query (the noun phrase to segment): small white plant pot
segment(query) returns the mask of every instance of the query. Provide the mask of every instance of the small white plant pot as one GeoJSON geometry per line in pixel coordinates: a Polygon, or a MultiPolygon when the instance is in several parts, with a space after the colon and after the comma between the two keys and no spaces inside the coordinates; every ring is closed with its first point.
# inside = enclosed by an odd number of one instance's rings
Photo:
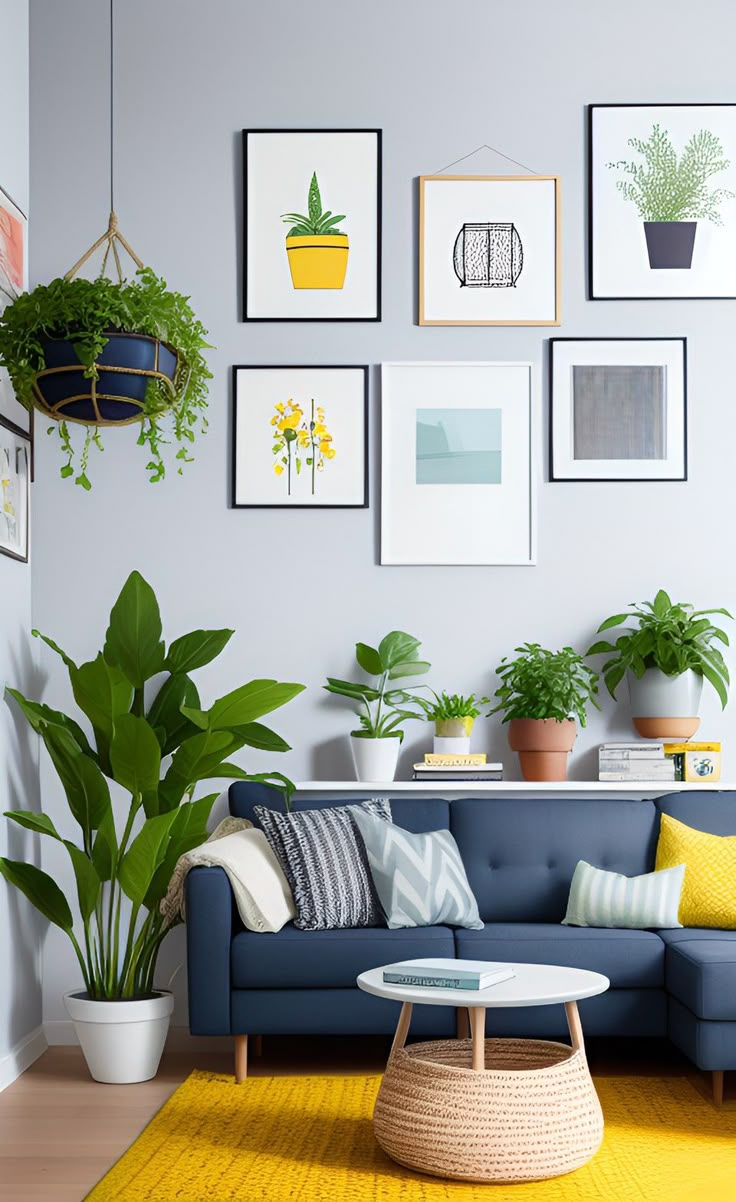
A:
{"type": "Polygon", "coordinates": [[[675,677],[667,676],[656,668],[646,669],[641,679],[629,673],[627,678],[633,724],[638,733],[645,738],[661,739],[668,738],[677,740],[691,738],[700,726],[699,711],[704,679],[690,669],[675,677]]]}
{"type": "Polygon", "coordinates": [[[376,738],[364,738],[351,736],[351,745],[356,777],[358,781],[374,782],[393,781],[395,776],[401,741],[398,737],[376,738]]]}
{"type": "Polygon", "coordinates": [[[149,998],[126,1001],[101,1001],[89,999],[83,992],[64,994],[64,1004],[72,1021],[90,1073],[94,1080],[105,1083],[125,1084],[145,1081],[155,1077],[163,1050],[173,1009],[173,995],[168,992],[159,992],[149,998]]]}
{"type": "Polygon", "coordinates": [[[457,756],[470,754],[470,736],[461,736],[447,737],[435,735],[433,739],[433,750],[435,754],[439,754],[457,756]]]}

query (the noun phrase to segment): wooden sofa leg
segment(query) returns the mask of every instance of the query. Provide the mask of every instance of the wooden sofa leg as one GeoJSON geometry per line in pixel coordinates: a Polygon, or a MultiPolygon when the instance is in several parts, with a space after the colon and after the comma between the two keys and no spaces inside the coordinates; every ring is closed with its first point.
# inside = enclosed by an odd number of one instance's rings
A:
{"type": "Polygon", "coordinates": [[[712,1093],[714,1104],[719,1107],[722,1106],[724,1094],[724,1070],[715,1070],[711,1072],[712,1093]]]}
{"type": "Polygon", "coordinates": [[[246,1080],[247,1076],[248,1052],[248,1034],[235,1036],[235,1078],[236,1084],[241,1084],[246,1080]]]}
{"type": "Polygon", "coordinates": [[[470,1038],[470,1024],[468,1010],[464,1007],[456,1007],[456,1037],[460,1040],[470,1038]]]}

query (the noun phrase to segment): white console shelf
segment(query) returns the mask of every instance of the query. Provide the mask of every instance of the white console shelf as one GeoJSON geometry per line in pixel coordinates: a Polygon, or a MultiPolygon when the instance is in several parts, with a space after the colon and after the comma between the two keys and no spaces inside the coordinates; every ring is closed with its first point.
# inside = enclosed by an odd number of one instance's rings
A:
{"type": "Polygon", "coordinates": [[[736,791],[736,783],[722,782],[711,783],[687,782],[607,782],[591,781],[537,782],[510,781],[490,782],[470,781],[466,782],[438,781],[428,783],[416,781],[397,780],[390,782],[327,781],[302,781],[296,783],[296,796],[303,799],[331,796],[337,800],[354,797],[396,797],[402,795],[421,797],[438,796],[452,800],[472,796],[482,798],[522,796],[555,797],[572,797],[583,794],[593,799],[626,796],[643,799],[661,796],[670,793],[736,791]]]}

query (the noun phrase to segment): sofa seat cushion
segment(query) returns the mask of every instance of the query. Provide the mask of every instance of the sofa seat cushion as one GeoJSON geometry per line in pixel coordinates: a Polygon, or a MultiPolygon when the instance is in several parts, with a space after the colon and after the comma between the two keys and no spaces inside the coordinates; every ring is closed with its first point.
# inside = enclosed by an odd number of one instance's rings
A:
{"type": "Polygon", "coordinates": [[[327,988],[354,987],[358,975],[368,969],[402,960],[432,957],[449,958],[455,955],[453,931],[443,926],[391,930],[386,928],[363,928],[320,931],[302,931],[289,924],[276,934],[263,934],[244,931],[236,935],[231,944],[231,976],[233,988],[327,988]]]}
{"type": "Polygon", "coordinates": [[[608,977],[612,988],[661,988],[664,983],[664,943],[658,934],[648,931],[570,927],[539,923],[486,924],[483,931],[455,930],[456,956],[466,959],[554,964],[596,971],[608,977]]]}
{"type": "Polygon", "coordinates": [[[692,937],[701,934],[691,929],[687,932],[692,938],[669,942],[666,948],[665,970],[667,991],[685,1006],[697,1017],[704,1020],[736,1021],[736,932],[726,931],[719,932],[710,930],[703,932],[704,937],[692,937]]]}

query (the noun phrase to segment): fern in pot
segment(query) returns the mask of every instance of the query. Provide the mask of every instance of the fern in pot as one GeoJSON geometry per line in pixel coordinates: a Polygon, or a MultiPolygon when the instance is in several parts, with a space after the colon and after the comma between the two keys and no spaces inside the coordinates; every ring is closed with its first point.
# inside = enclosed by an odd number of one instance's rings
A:
{"type": "MultiPolygon", "coordinates": [[[[470,738],[475,720],[480,714],[474,693],[466,696],[456,694],[450,695],[444,691],[440,694],[431,689],[433,699],[417,698],[417,702],[424,712],[427,720],[434,723],[435,731],[433,746],[434,753],[449,755],[467,755],[470,751],[470,738]]],[[[478,699],[480,704],[487,704],[490,700],[486,697],[478,699]]]]}
{"type": "Polygon", "coordinates": [[[609,657],[603,665],[602,675],[612,698],[623,679],[627,679],[633,724],[643,738],[689,739],[700,726],[699,712],[704,679],[715,689],[723,709],[727,703],[730,680],[728,668],[717,644],[729,646],[728,634],[710,619],[716,615],[733,618],[726,608],[697,610],[689,603],[673,602],[665,590],[659,590],[653,601],[632,605],[628,611],[611,616],[600,625],[598,633],[627,625],[613,643],[606,639],[595,641],[587,655],[605,654],[609,657]]]}

